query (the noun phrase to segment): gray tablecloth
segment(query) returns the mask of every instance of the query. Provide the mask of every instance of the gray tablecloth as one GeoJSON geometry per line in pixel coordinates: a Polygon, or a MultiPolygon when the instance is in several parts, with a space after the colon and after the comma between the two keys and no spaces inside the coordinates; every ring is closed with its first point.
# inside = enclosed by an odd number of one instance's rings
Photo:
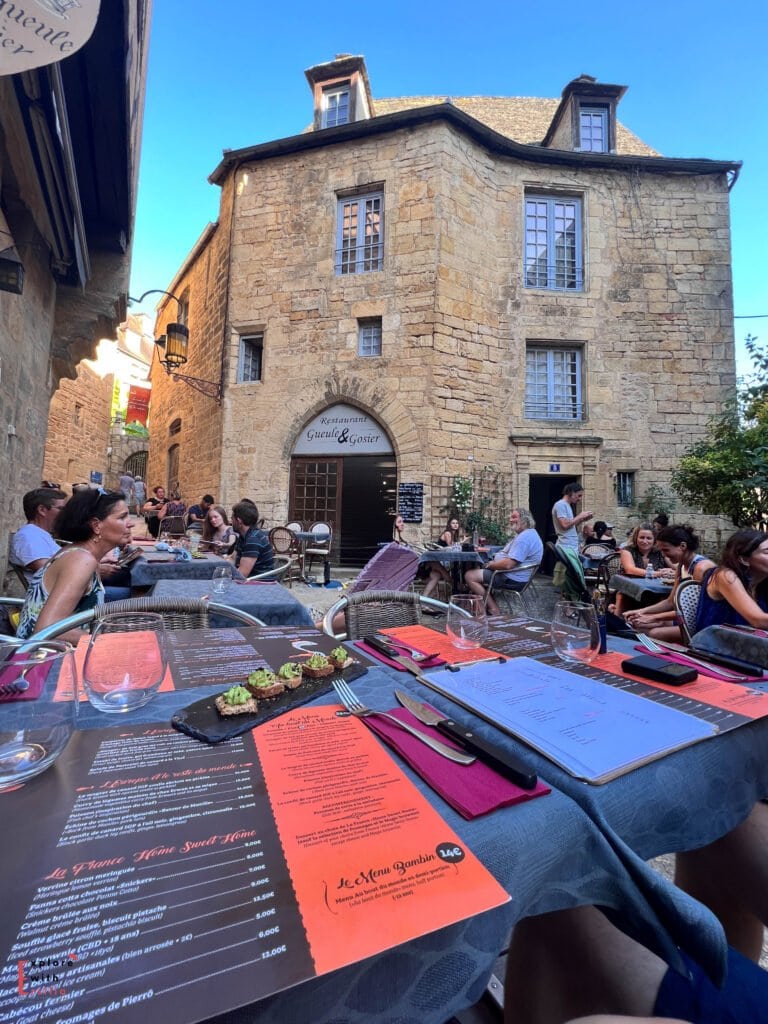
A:
{"type": "MultiPolygon", "coordinates": [[[[276,582],[231,584],[224,594],[213,594],[209,581],[189,579],[179,580],[159,580],[153,587],[152,594],[158,597],[202,598],[207,595],[213,600],[245,611],[269,625],[313,626],[309,611],[284,586],[276,582]]],[[[231,620],[225,620],[213,613],[210,624],[217,628],[231,625],[231,620]]]]}
{"type": "MultiPolygon", "coordinates": [[[[227,560],[212,554],[206,554],[205,559],[197,558],[186,561],[148,561],[145,556],[138,559],[131,565],[131,583],[133,587],[145,587],[150,586],[160,580],[210,580],[213,574],[213,570],[218,566],[230,564],[227,560]]],[[[164,557],[163,553],[158,553],[156,557],[164,557]]],[[[237,570],[232,571],[239,577],[237,570]]]]}
{"type": "Polygon", "coordinates": [[[453,551],[443,548],[438,548],[437,550],[426,552],[421,555],[419,559],[419,564],[424,564],[437,561],[444,564],[456,563],[479,564],[482,562],[481,556],[475,552],[453,551]]]}
{"type": "Polygon", "coordinates": [[[672,587],[663,583],[660,579],[648,579],[644,577],[632,577],[620,575],[615,575],[612,582],[617,592],[621,593],[639,603],[649,604],[654,603],[670,595],[672,591],[672,587]]]}

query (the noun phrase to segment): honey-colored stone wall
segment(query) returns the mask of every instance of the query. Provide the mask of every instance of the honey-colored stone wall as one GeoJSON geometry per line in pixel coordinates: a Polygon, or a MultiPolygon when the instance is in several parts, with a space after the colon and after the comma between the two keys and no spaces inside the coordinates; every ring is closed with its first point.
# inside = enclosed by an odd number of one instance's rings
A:
{"type": "Polygon", "coordinates": [[[79,363],[76,380],[62,379],[51,400],[48,418],[48,431],[43,468],[43,478],[61,484],[68,495],[72,484],[80,482],[89,482],[91,470],[100,472],[105,485],[109,482],[107,478],[107,451],[110,426],[110,412],[114,377],[110,374],[101,377],[85,360],[79,363]]]}
{"type": "MultiPolygon", "coordinates": [[[[214,366],[216,346],[225,339],[225,385],[220,476],[208,488],[226,503],[253,496],[269,523],[286,521],[291,450],[303,424],[335,400],[349,402],[378,419],[393,441],[400,479],[425,484],[425,536],[431,531],[430,477],[467,472],[468,460],[514,474],[517,503],[527,505],[529,478],[559,462],[562,474],[583,477],[591,506],[616,523],[627,518],[615,505],[615,472],[635,470],[639,496],[653,483],[664,484],[680,456],[734,389],[728,195],[725,177],[652,174],[527,163],[491,154],[451,126],[439,123],[243,165],[225,182],[220,223],[226,224],[235,191],[227,322],[218,304],[206,336],[208,367],[214,366]],[[577,294],[523,288],[524,197],[526,189],[558,191],[583,198],[585,289],[577,294]],[[523,414],[527,341],[582,345],[587,418],[578,423],[529,420],[523,414]],[[383,187],[385,214],[384,270],[340,277],[334,273],[337,192],[383,187]],[[237,384],[238,334],[264,331],[263,380],[237,384]],[[357,356],[357,317],[383,317],[382,357],[357,356]]],[[[211,414],[210,402],[177,383],[172,407],[154,376],[153,466],[172,415],[182,415],[184,432],[211,414]]],[[[216,437],[184,434],[183,484],[203,481],[198,461],[216,437]]],[[[207,252],[189,270],[192,332],[197,287],[224,290],[225,275],[206,273],[207,252]]],[[[225,240],[221,228],[208,248],[222,264],[225,240]]]]}

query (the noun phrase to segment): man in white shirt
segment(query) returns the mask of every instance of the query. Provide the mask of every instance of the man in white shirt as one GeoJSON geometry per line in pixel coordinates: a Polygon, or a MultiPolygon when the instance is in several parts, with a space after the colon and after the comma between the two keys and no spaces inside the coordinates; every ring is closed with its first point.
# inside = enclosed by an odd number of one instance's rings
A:
{"type": "Polygon", "coordinates": [[[22,568],[28,584],[36,571],[59,550],[59,546],[52,537],[59,513],[66,503],[67,497],[63,491],[50,488],[38,488],[25,494],[23,498],[23,509],[28,522],[13,535],[10,550],[10,562],[22,568]]]}
{"type": "MultiPolygon", "coordinates": [[[[514,590],[522,590],[532,574],[531,569],[519,570],[520,565],[540,562],[543,554],[543,543],[535,527],[535,522],[530,510],[517,508],[510,513],[509,524],[515,536],[482,568],[467,569],[464,578],[470,590],[479,596],[484,597],[495,570],[503,570],[505,577],[504,587],[514,590]]],[[[489,614],[498,615],[500,611],[490,591],[486,600],[486,607],[489,614]]]]}
{"type": "MultiPolygon", "coordinates": [[[[580,524],[593,518],[594,513],[590,511],[583,511],[578,514],[574,514],[574,508],[581,500],[583,496],[583,486],[579,483],[569,483],[564,488],[562,498],[554,504],[552,511],[552,519],[557,538],[557,546],[572,548],[577,554],[579,549],[579,541],[577,528],[580,524]]],[[[565,566],[558,561],[554,569],[553,582],[555,589],[561,589],[565,578],[565,566]]]]}

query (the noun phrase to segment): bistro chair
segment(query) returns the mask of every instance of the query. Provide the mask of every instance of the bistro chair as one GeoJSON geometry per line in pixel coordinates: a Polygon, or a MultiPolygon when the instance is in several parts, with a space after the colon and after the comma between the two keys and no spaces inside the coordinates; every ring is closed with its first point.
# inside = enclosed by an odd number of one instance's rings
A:
{"type": "MultiPolygon", "coordinates": [[[[170,598],[155,598],[150,596],[106,603],[68,617],[36,633],[30,640],[36,643],[54,638],[74,628],[91,628],[100,621],[113,615],[129,616],[133,613],[139,616],[147,612],[156,612],[162,615],[166,629],[204,628],[209,626],[209,612],[228,617],[240,625],[255,626],[265,626],[263,621],[237,608],[200,599],[170,598]]],[[[130,630],[130,623],[128,619],[125,629],[130,630]]]]}
{"type": "Polygon", "coordinates": [[[328,609],[322,621],[322,631],[335,639],[356,640],[384,628],[422,624],[422,608],[427,607],[444,614],[448,613],[448,605],[434,599],[416,593],[384,590],[377,591],[369,590],[343,596],[328,609]],[[336,634],[333,625],[335,616],[343,612],[346,633],[336,634]]]}
{"type": "Polygon", "coordinates": [[[286,528],[290,530],[295,533],[304,532],[305,527],[303,522],[296,520],[286,523],[286,528]]]}
{"type": "Polygon", "coordinates": [[[304,558],[307,575],[311,573],[313,558],[322,558],[324,563],[329,562],[332,539],[332,527],[328,522],[317,521],[311,525],[308,532],[312,533],[315,538],[304,550],[304,558]]]}
{"type": "Polygon", "coordinates": [[[15,633],[18,623],[21,610],[24,604],[25,599],[4,596],[0,598],[0,624],[2,628],[0,631],[0,644],[8,642],[17,643],[15,633]],[[5,628],[11,632],[4,632],[5,628]]]}
{"type": "Polygon", "coordinates": [[[599,563],[605,558],[615,552],[614,548],[605,545],[598,542],[594,542],[585,545],[581,550],[580,555],[583,563],[585,559],[594,564],[583,566],[586,580],[589,585],[596,585],[599,565],[594,565],[595,562],[599,563]]]}
{"type": "Polygon", "coordinates": [[[509,570],[494,570],[486,592],[486,604],[488,595],[492,594],[497,603],[504,602],[510,615],[515,614],[514,603],[518,601],[521,609],[527,614],[532,616],[535,609],[532,603],[536,600],[535,593],[534,578],[540,566],[540,561],[536,562],[522,563],[515,567],[515,571],[529,571],[529,575],[522,588],[518,589],[510,586],[506,574],[509,570]]]}
{"type": "Polygon", "coordinates": [[[164,533],[172,537],[181,537],[185,535],[186,531],[184,514],[177,516],[166,516],[160,521],[159,530],[159,537],[164,533]]]}
{"type": "Polygon", "coordinates": [[[679,621],[681,635],[685,644],[690,644],[691,640],[694,635],[698,609],[701,593],[701,584],[692,578],[688,578],[680,582],[674,593],[674,605],[679,621]]]}
{"type": "Polygon", "coordinates": [[[303,579],[303,569],[300,546],[293,530],[285,526],[279,526],[271,529],[268,535],[270,543],[276,555],[285,557],[289,563],[289,567],[284,574],[289,587],[294,579],[303,579]]]}
{"type": "Polygon", "coordinates": [[[279,557],[274,559],[275,565],[273,569],[248,577],[248,581],[271,581],[269,580],[279,581],[288,574],[293,564],[292,559],[285,557],[279,557]]]}
{"type": "Polygon", "coordinates": [[[620,552],[614,551],[604,557],[600,563],[597,570],[597,575],[596,588],[603,593],[607,604],[615,599],[616,589],[614,582],[615,576],[622,575],[621,558],[620,552]]]}

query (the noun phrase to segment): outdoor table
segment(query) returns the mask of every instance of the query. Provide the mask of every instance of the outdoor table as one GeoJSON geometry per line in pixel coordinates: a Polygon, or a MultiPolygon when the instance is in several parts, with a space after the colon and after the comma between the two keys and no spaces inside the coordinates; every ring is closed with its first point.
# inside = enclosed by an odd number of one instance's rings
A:
{"type": "MultiPolygon", "coordinates": [[[[161,598],[198,598],[209,597],[216,602],[240,609],[254,616],[269,625],[300,626],[312,626],[313,622],[309,610],[294,597],[289,590],[276,581],[269,581],[242,583],[233,582],[223,594],[212,594],[210,581],[189,579],[159,580],[152,588],[152,595],[161,598]]],[[[210,618],[212,627],[227,627],[231,622],[213,613],[210,618]]]]}
{"type": "Polygon", "coordinates": [[[424,552],[419,558],[419,565],[424,565],[433,562],[437,562],[450,568],[452,579],[452,586],[453,592],[458,592],[461,586],[464,570],[470,567],[483,565],[483,557],[475,551],[465,551],[439,547],[433,551],[424,552]]]}
{"type": "MultiPolygon", "coordinates": [[[[215,567],[233,563],[217,555],[205,552],[203,558],[192,558],[188,560],[176,561],[173,552],[158,552],[149,547],[130,567],[132,587],[137,588],[150,586],[160,580],[211,580],[215,567]]],[[[240,577],[238,570],[233,567],[233,576],[240,577]]]]}
{"type": "Polygon", "coordinates": [[[655,578],[649,579],[645,577],[633,577],[621,575],[615,575],[612,579],[612,584],[616,591],[635,601],[642,606],[655,603],[670,595],[673,588],[668,584],[663,583],[661,579],[655,578]]]}
{"type": "MultiPolygon", "coordinates": [[[[474,719],[478,732],[520,754],[553,788],[550,795],[470,821],[463,820],[403,763],[403,769],[453,830],[507,890],[512,900],[503,906],[297,986],[244,1008],[228,1020],[281,1024],[288,1020],[332,1021],[347,1024],[417,1019],[425,1024],[440,1024],[480,997],[499,951],[506,946],[513,923],[525,917],[582,905],[607,907],[618,926],[676,965],[678,945],[715,973],[723,960],[725,947],[722,930],[710,912],[648,867],[643,858],[662,852],[696,848],[729,830],[745,818],[755,800],[768,792],[768,764],[762,755],[768,736],[768,718],[687,748],[599,787],[588,786],[481,720],[474,719]]],[[[61,762],[22,789],[0,796],[9,812],[24,813],[24,828],[6,851],[6,879],[29,871],[30,843],[44,864],[61,864],[67,850],[55,847],[68,821],[72,799],[66,766],[61,762]]],[[[119,738],[132,723],[167,723],[173,711],[216,689],[206,686],[161,693],[139,712],[112,718],[82,704],[79,730],[99,729],[100,743],[119,738]]],[[[451,715],[455,706],[408,675],[374,665],[353,686],[360,699],[379,709],[394,706],[393,687],[402,687],[451,715]]],[[[173,769],[184,774],[183,749],[196,766],[211,748],[181,736],[184,746],[175,748],[173,769]]],[[[268,629],[220,632],[223,648],[236,635],[258,638],[268,629]]],[[[212,819],[211,832],[226,829],[226,818],[212,819]]],[[[312,703],[337,704],[335,696],[329,693],[312,703]]],[[[179,999],[183,999],[184,979],[176,979],[179,999]]],[[[8,947],[16,935],[2,934],[3,944],[8,947]]],[[[82,758],[75,735],[73,758],[82,758]]],[[[200,799],[211,800],[216,794],[203,790],[200,799]]],[[[161,771],[153,762],[146,774],[161,771]]]]}

